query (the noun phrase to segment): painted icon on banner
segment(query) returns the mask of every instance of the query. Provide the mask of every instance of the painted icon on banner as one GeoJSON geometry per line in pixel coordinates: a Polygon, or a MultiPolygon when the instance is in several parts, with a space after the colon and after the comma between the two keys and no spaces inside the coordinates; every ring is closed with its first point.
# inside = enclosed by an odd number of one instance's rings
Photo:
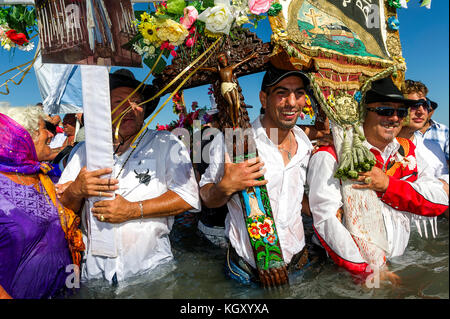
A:
{"type": "Polygon", "coordinates": [[[133,22],[135,20],[133,8],[130,0],[35,0],[40,38],[40,45],[43,63],[102,65],[113,66],[142,67],[142,62],[141,56],[131,50],[127,43],[139,32],[133,22]]]}

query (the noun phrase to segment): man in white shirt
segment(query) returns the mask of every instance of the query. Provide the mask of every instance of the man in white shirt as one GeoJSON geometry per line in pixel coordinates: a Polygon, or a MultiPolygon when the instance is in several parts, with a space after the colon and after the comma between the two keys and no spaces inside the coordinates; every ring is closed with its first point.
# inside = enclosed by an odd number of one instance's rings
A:
{"type": "Polygon", "coordinates": [[[433,172],[434,176],[444,181],[448,184],[449,176],[448,164],[442,147],[437,143],[438,146],[430,149],[424,144],[424,135],[420,132],[429,121],[430,115],[434,110],[432,105],[436,103],[427,98],[428,89],[421,81],[406,80],[404,85],[403,92],[408,99],[415,100],[418,102],[410,106],[410,116],[409,123],[403,127],[398,136],[410,139],[416,146],[418,152],[424,153],[424,157],[428,163],[430,168],[433,172]]]}
{"type": "Polygon", "coordinates": [[[263,79],[260,95],[260,102],[265,112],[253,122],[251,131],[256,142],[259,157],[239,163],[232,163],[227,159],[224,163],[225,149],[224,137],[221,133],[213,140],[210,150],[211,162],[200,181],[201,197],[207,207],[214,208],[227,204],[229,212],[225,222],[225,232],[230,241],[227,254],[226,271],[230,277],[243,283],[260,282],[265,286],[276,286],[288,282],[288,271],[302,268],[307,261],[307,256],[301,212],[306,170],[312,149],[312,145],[303,131],[295,124],[306,103],[305,96],[309,80],[302,72],[279,70],[270,66],[263,79]],[[252,187],[266,185],[286,268],[267,276],[257,271],[253,252],[239,197],[237,192],[252,187]],[[265,180],[256,180],[264,175],[265,180]]]}
{"type": "MultiPolygon", "coordinates": [[[[113,168],[107,168],[89,172],[86,168],[86,148],[80,146],[67,165],[59,181],[65,188],[61,196],[61,201],[65,206],[77,212],[85,206],[82,217],[83,227],[85,232],[83,238],[87,248],[82,267],[82,280],[88,280],[98,278],[104,278],[111,282],[121,282],[126,279],[147,273],[160,265],[173,260],[169,238],[175,215],[193,209],[200,209],[200,202],[197,184],[188,152],[183,143],[171,133],[164,131],[145,130],[136,141],[136,148],[129,147],[143,125],[144,119],[150,115],[158,104],[159,98],[143,106],[137,106],[141,101],[146,101],[156,93],[152,86],[145,85],[113,114],[113,119],[124,113],[122,120],[113,124],[113,133],[120,122],[118,138],[113,137],[115,163],[113,168]],[[101,222],[114,224],[114,243],[117,248],[117,255],[109,257],[100,256],[91,250],[89,245],[90,213],[101,222]],[[91,211],[87,211],[85,202],[89,197],[103,197],[115,198],[111,200],[102,200],[95,203],[91,211]],[[99,177],[112,172],[115,178],[107,179],[99,177]]],[[[130,71],[122,69],[110,75],[111,111],[129,96],[139,84],[130,71]]]]}
{"type": "MultiPolygon", "coordinates": [[[[363,126],[366,139],[363,144],[375,155],[376,163],[371,171],[359,173],[357,181],[364,183],[352,185],[354,188],[374,190],[381,201],[382,212],[387,235],[388,248],[384,256],[389,259],[403,254],[408,244],[410,233],[410,224],[415,215],[432,217],[442,214],[448,206],[448,196],[442,183],[434,177],[420,153],[416,153],[414,144],[408,139],[396,137],[401,129],[401,123],[408,113],[408,106],[416,102],[404,98],[390,78],[373,81],[372,88],[365,96],[365,101],[367,112],[363,126]]],[[[340,180],[334,177],[338,165],[336,152],[333,146],[320,147],[312,156],[308,170],[309,201],[314,224],[314,230],[321,244],[336,264],[346,269],[351,273],[361,278],[367,277],[373,271],[357,243],[358,238],[350,233],[337,214],[343,205],[340,180]]],[[[396,275],[384,270],[381,274],[395,283],[399,279],[396,275]]]]}

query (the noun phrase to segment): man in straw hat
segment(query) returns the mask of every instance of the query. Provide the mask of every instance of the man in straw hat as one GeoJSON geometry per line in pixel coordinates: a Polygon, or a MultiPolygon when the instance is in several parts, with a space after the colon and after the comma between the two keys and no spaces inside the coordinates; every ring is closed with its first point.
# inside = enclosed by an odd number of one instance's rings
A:
{"type": "MultiPolygon", "coordinates": [[[[403,120],[408,114],[408,108],[417,101],[406,99],[389,77],[374,82],[364,98],[366,113],[363,128],[366,139],[363,143],[376,156],[376,163],[371,171],[359,173],[356,184],[352,186],[356,189],[373,189],[381,201],[382,213],[386,230],[388,248],[386,255],[387,259],[402,255],[407,247],[410,235],[410,221],[415,219],[414,215],[426,216],[430,217],[442,214],[448,206],[448,197],[441,182],[432,175],[425,160],[415,152],[415,146],[410,140],[396,137],[401,129],[403,120]]],[[[336,264],[363,278],[372,272],[349,231],[341,222],[337,213],[343,205],[339,179],[333,177],[338,165],[336,150],[331,146],[320,148],[311,158],[308,171],[307,181],[309,185],[309,201],[314,223],[315,232],[321,244],[336,264]]],[[[394,274],[384,270],[381,275],[395,283],[399,278],[394,274]]]]}
{"type": "MultiPolygon", "coordinates": [[[[159,98],[141,105],[143,101],[147,101],[157,93],[152,86],[145,85],[112,114],[113,123],[113,132],[118,131],[113,137],[115,167],[101,169],[90,172],[86,170],[86,147],[80,147],[65,169],[59,182],[61,184],[72,182],[61,195],[61,201],[75,211],[79,211],[88,197],[110,197],[115,199],[109,200],[101,200],[95,203],[91,212],[100,222],[116,224],[115,241],[118,248],[115,258],[100,257],[95,255],[88,249],[83,266],[83,279],[104,278],[113,283],[135,275],[139,275],[173,259],[168,236],[173,224],[174,215],[193,209],[200,209],[200,203],[197,184],[188,152],[183,143],[172,134],[166,131],[145,130],[134,142],[135,148],[131,147],[132,142],[143,127],[144,121],[156,108],[159,98]],[[112,178],[108,179],[101,176],[112,172],[112,178]]],[[[136,80],[131,72],[125,69],[121,69],[110,75],[110,88],[111,110],[113,110],[133,92],[141,82],[136,80]]],[[[84,227],[89,219],[85,210],[83,215],[84,227]]],[[[84,241],[89,239],[84,235],[84,241]]]]}

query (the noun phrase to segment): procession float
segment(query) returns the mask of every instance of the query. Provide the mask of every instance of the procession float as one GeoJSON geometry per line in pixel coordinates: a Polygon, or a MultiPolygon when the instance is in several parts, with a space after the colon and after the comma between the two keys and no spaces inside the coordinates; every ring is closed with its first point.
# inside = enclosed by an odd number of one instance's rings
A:
{"type": "MultiPolygon", "coordinates": [[[[0,0],[0,17],[0,38],[3,49],[36,50],[32,60],[0,74],[16,73],[1,84],[6,90],[0,93],[10,94],[9,83],[19,85],[34,64],[39,83],[51,83],[40,85],[47,113],[85,112],[88,170],[112,166],[111,115],[113,123],[120,122],[125,114],[111,114],[109,102],[108,65],[136,66],[142,63],[150,70],[141,85],[149,84],[150,75],[158,92],[152,99],[169,93],[168,98],[159,106],[135,140],[142,134],[155,117],[171,100],[180,119],[169,125],[158,125],[158,129],[172,130],[180,126],[192,131],[195,119],[206,125],[210,120],[204,110],[194,108],[188,113],[182,99],[183,91],[203,85],[210,85],[210,94],[218,111],[219,128],[224,132],[228,129],[236,136],[226,148],[233,163],[258,156],[254,138],[244,131],[250,127],[247,105],[238,81],[239,77],[264,71],[270,63],[281,69],[296,69],[306,71],[312,84],[307,93],[313,101],[303,112],[315,117],[316,126],[328,118],[340,164],[334,176],[341,179],[344,206],[343,223],[352,235],[370,267],[380,267],[384,264],[387,241],[380,201],[374,191],[352,189],[353,179],[359,172],[370,171],[375,164],[375,157],[362,143],[365,139],[362,127],[365,111],[362,101],[372,82],[389,76],[399,88],[404,80],[406,66],[400,42],[397,10],[408,8],[406,0],[202,0],[132,1],[149,3],[147,10],[133,10],[130,1],[89,0],[85,1],[65,0],[14,1],[0,0]],[[261,19],[269,19],[272,39],[265,43],[253,32],[261,19]],[[40,38],[35,49],[30,40],[33,33],[40,38]],[[71,97],[68,88],[73,89],[82,100],[71,97]]],[[[286,271],[272,210],[266,186],[249,188],[239,193],[254,257],[262,282],[267,283],[266,278],[286,271]]],[[[114,236],[114,226],[92,220],[95,253],[112,256],[116,247],[104,246],[109,236],[114,236]]],[[[419,5],[429,7],[431,0],[422,0],[419,5]]],[[[195,149],[191,147],[191,156],[196,156],[195,149]]],[[[419,229],[421,220],[417,217],[416,223],[419,229]]]]}

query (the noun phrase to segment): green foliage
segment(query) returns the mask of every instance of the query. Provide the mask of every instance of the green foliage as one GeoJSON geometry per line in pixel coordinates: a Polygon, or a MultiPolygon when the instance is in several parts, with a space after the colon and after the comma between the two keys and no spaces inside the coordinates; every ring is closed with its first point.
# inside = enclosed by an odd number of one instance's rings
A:
{"type": "Polygon", "coordinates": [[[9,28],[16,30],[19,33],[24,33],[29,40],[28,32],[33,30],[37,24],[36,17],[35,8],[27,8],[27,6],[21,5],[14,5],[9,7],[0,9],[0,24],[8,23],[9,28]]]}
{"type": "Polygon", "coordinates": [[[168,0],[167,3],[167,11],[170,13],[179,15],[183,15],[183,11],[186,6],[186,2],[183,0],[168,0]]]}
{"type": "MultiPolygon", "coordinates": [[[[145,65],[146,65],[151,69],[155,63],[161,51],[160,49],[156,49],[155,54],[153,57],[144,59],[143,61],[145,65]]],[[[166,61],[162,58],[161,57],[154,69],[153,74],[158,74],[162,72],[166,66],[167,65],[166,61]]],[[[170,52],[166,53],[167,52],[163,52],[164,57],[165,56],[169,54],[170,54],[170,52]]],[[[168,50],[163,50],[166,51],[168,50]]]]}

